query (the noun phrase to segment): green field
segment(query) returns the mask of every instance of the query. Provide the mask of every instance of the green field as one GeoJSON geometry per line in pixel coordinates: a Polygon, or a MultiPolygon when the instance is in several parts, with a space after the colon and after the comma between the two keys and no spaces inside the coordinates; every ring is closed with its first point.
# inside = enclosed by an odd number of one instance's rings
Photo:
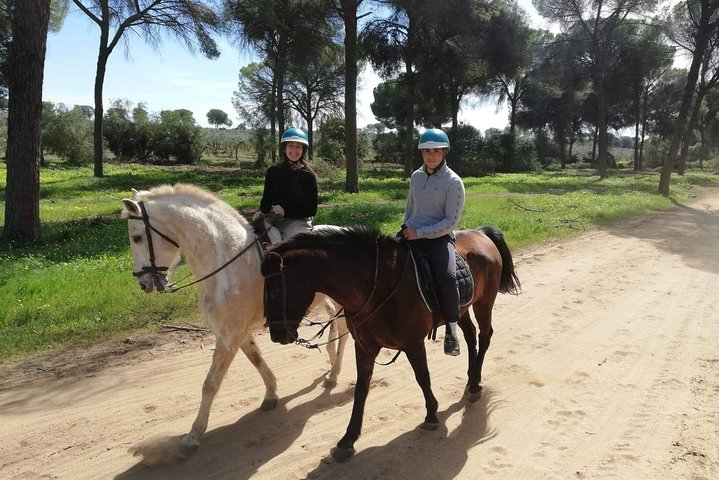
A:
{"type": "MultiPolygon", "coordinates": [[[[91,168],[70,168],[54,163],[42,168],[40,211],[42,223],[42,241],[33,247],[0,243],[0,362],[64,347],[117,338],[137,331],[158,330],[163,323],[202,323],[196,304],[196,290],[189,288],[175,295],[149,295],[142,293],[131,274],[132,264],[128,243],[126,221],[119,219],[120,199],[131,196],[130,188],[144,189],[164,183],[187,182],[212,191],[245,214],[255,210],[260,200],[264,172],[207,166],[180,168],[106,164],[104,179],[93,179],[91,168]]],[[[591,171],[571,170],[565,171],[524,174],[502,174],[465,180],[467,200],[460,228],[494,225],[502,229],[510,248],[516,249],[549,240],[563,238],[604,226],[617,219],[668,208],[678,203],[687,203],[707,187],[719,185],[719,176],[697,171],[673,177],[671,197],[657,195],[658,173],[612,172],[609,178],[601,180],[591,171]]],[[[317,223],[371,225],[390,235],[401,225],[408,182],[400,176],[400,168],[372,168],[361,171],[360,194],[344,194],[344,173],[338,170],[320,171],[320,206],[317,223]]],[[[0,187],[5,188],[5,165],[0,163],[0,187]]]]}

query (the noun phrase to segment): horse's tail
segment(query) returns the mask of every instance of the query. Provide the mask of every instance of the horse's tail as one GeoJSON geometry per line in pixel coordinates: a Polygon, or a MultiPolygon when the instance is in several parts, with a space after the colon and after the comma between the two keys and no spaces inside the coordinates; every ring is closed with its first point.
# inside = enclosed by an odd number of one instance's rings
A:
{"type": "Polygon", "coordinates": [[[501,274],[501,278],[499,292],[503,293],[518,294],[521,289],[521,285],[515,271],[511,253],[504,239],[502,231],[498,228],[490,226],[485,226],[478,229],[491,239],[499,251],[503,263],[501,274]]]}

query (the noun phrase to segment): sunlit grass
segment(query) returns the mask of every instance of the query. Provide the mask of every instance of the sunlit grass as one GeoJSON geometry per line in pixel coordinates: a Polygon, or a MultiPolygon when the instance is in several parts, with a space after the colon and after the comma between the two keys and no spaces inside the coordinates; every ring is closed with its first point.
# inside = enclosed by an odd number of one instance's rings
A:
{"type": "MultiPolygon", "coordinates": [[[[130,188],[145,189],[164,183],[190,182],[213,192],[245,214],[257,208],[261,196],[264,172],[247,169],[216,168],[209,166],[177,168],[105,164],[105,178],[92,179],[92,168],[68,168],[58,163],[42,169],[40,210],[42,225],[42,240],[36,247],[0,243],[0,361],[71,344],[83,344],[127,334],[142,329],[156,329],[163,323],[187,322],[200,323],[195,290],[191,288],[172,295],[144,294],[131,274],[132,262],[127,237],[127,222],[118,218],[122,198],[131,196],[130,188]]],[[[706,186],[719,184],[719,176],[696,172],[673,176],[670,198],[657,195],[658,173],[612,172],[609,178],[601,180],[589,171],[567,171],[523,174],[506,174],[464,179],[467,198],[460,228],[494,225],[500,227],[512,249],[573,235],[606,225],[617,219],[670,207],[676,203],[686,203],[706,186]]],[[[316,223],[346,225],[357,224],[377,227],[385,234],[395,234],[402,223],[408,186],[399,169],[361,171],[359,194],[345,194],[343,171],[320,178],[320,207],[316,223]]],[[[5,165],[0,163],[0,188],[5,189],[5,165]]],[[[0,203],[0,218],[4,218],[4,196],[0,203]]]]}

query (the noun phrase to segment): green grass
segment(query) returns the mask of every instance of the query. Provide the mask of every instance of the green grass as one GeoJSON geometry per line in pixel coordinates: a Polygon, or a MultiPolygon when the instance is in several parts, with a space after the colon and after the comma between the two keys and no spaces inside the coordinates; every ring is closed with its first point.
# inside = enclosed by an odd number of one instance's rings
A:
{"type": "MultiPolygon", "coordinates": [[[[146,189],[162,183],[189,182],[212,191],[240,211],[249,212],[258,207],[265,172],[207,166],[177,168],[105,164],[105,178],[93,180],[91,168],[69,168],[57,163],[42,168],[40,211],[42,223],[42,241],[33,247],[0,243],[0,362],[69,345],[82,345],[143,330],[158,329],[162,323],[201,323],[195,289],[189,288],[172,295],[143,294],[131,274],[132,262],[127,237],[127,223],[119,218],[120,200],[131,195],[130,188],[146,189]]],[[[525,174],[500,175],[465,179],[467,199],[461,229],[493,224],[503,230],[509,245],[514,249],[595,229],[620,218],[668,208],[675,203],[685,203],[707,186],[719,184],[719,176],[698,172],[672,177],[672,195],[668,198],[657,195],[658,175],[612,172],[609,179],[600,180],[590,172],[568,171],[525,174]]],[[[320,176],[320,205],[317,223],[371,225],[390,235],[397,231],[402,220],[408,184],[398,170],[372,169],[361,171],[361,194],[344,194],[344,173],[334,171],[320,176]]],[[[0,188],[5,189],[5,165],[0,163],[0,188]]],[[[4,203],[0,208],[0,218],[4,217],[4,203]]]]}

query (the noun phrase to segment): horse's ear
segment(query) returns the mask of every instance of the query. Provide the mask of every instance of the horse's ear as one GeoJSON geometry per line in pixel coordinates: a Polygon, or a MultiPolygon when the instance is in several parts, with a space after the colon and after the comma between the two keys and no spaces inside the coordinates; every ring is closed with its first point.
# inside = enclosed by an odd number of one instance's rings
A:
{"type": "Polygon", "coordinates": [[[131,192],[133,195],[133,197],[136,197],[138,195],[139,191],[133,188],[131,188],[131,192]]]}
{"type": "Polygon", "coordinates": [[[121,213],[121,218],[128,218],[129,215],[140,216],[141,214],[139,204],[133,200],[127,198],[122,200],[124,207],[121,213]]]}

